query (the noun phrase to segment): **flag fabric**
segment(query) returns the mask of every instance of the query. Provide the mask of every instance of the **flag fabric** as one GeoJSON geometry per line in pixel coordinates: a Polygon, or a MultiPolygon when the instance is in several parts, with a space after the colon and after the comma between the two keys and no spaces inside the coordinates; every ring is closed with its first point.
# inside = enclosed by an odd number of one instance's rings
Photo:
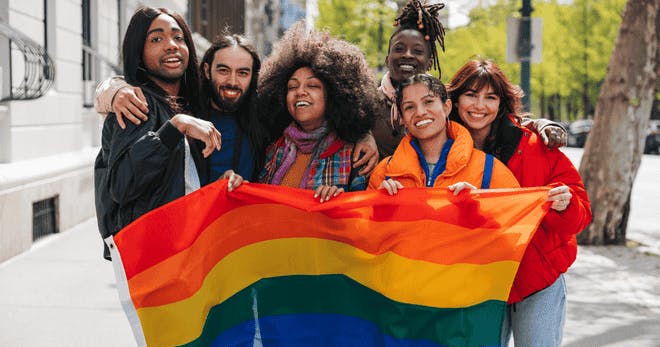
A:
{"type": "Polygon", "coordinates": [[[345,193],[322,204],[313,198],[313,191],[277,186],[247,183],[228,194],[226,180],[221,180],[146,214],[106,241],[111,250],[120,298],[139,345],[164,346],[498,346],[507,298],[521,258],[549,205],[545,202],[548,188],[481,190],[462,193],[456,197],[445,189],[402,189],[395,197],[379,191],[345,193]]]}

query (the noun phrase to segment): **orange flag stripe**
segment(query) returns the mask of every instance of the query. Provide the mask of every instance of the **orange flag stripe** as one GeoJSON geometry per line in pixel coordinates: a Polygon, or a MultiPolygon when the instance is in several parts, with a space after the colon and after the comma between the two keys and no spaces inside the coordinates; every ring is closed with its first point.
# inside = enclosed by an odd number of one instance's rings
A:
{"type": "MultiPolygon", "coordinates": [[[[377,191],[345,193],[321,205],[313,197],[313,192],[286,187],[257,184],[245,184],[228,195],[226,191],[226,180],[222,180],[148,213],[127,227],[113,238],[119,248],[124,250],[122,258],[126,275],[129,279],[141,272],[191,247],[205,230],[224,214],[247,204],[282,204],[302,211],[317,212],[333,219],[348,219],[353,218],[369,220],[376,222],[408,222],[428,218],[454,225],[460,225],[469,228],[482,227],[480,220],[488,220],[496,224],[519,219],[516,213],[522,215],[519,205],[530,206],[539,204],[539,191],[548,191],[545,187],[514,190],[498,190],[476,191],[456,197],[442,189],[407,189],[392,197],[377,191]],[[515,190],[517,199],[509,198],[515,190]],[[477,203],[471,198],[479,198],[477,203]],[[185,218],[194,215],[198,218],[185,218]]],[[[261,218],[259,214],[249,218],[261,218]]]]}
{"type": "Polygon", "coordinates": [[[536,224],[533,215],[515,221],[515,225],[502,225],[507,230],[504,237],[490,228],[480,228],[472,229],[432,220],[378,222],[368,219],[355,218],[335,219],[321,213],[309,213],[292,207],[276,204],[247,205],[229,211],[208,226],[191,246],[131,278],[128,282],[136,308],[158,306],[190,297],[200,288],[208,272],[222,259],[238,249],[256,243],[273,239],[306,237],[332,240],[342,242],[368,253],[376,255],[389,251],[406,258],[451,266],[458,262],[468,264],[488,264],[494,262],[520,259],[526,243],[520,239],[519,231],[534,229],[536,224]],[[267,227],[269,232],[259,233],[246,231],[267,227]],[[510,249],[511,245],[516,245],[514,252],[502,254],[501,249],[510,249]],[[349,236],[346,230],[352,230],[349,236]]]}

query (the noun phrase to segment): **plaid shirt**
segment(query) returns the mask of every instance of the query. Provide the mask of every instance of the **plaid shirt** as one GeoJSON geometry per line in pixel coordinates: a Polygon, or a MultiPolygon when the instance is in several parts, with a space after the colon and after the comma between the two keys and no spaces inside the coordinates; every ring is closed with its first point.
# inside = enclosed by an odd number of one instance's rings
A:
{"type": "MultiPolygon", "coordinates": [[[[340,139],[336,139],[327,149],[316,157],[312,157],[307,168],[309,178],[305,185],[305,189],[313,190],[317,187],[321,185],[337,186],[339,188],[343,188],[347,191],[365,190],[367,185],[367,180],[365,176],[359,176],[356,171],[352,173],[352,163],[351,158],[354,145],[345,142],[340,139]]],[[[270,184],[277,169],[282,163],[285,150],[285,144],[284,137],[282,137],[270,145],[267,151],[265,165],[258,178],[258,182],[270,184]]]]}

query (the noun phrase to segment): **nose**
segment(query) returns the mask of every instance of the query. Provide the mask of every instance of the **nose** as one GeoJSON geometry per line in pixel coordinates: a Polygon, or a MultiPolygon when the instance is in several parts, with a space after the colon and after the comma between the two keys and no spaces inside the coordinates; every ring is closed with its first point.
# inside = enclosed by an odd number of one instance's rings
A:
{"type": "Polygon", "coordinates": [[[299,85],[295,90],[295,95],[298,96],[306,95],[307,93],[307,92],[303,85],[299,85]]]}
{"type": "Polygon", "coordinates": [[[236,85],[237,79],[236,73],[231,73],[229,77],[229,81],[228,81],[232,86],[236,85]]]}
{"type": "Polygon", "coordinates": [[[173,51],[177,51],[179,47],[178,46],[177,42],[172,38],[166,40],[165,50],[169,52],[173,51]]]}
{"type": "Polygon", "coordinates": [[[403,57],[410,58],[408,57],[413,57],[412,50],[413,49],[405,49],[404,52],[403,57]]]}
{"type": "Polygon", "coordinates": [[[485,104],[485,101],[483,97],[480,96],[476,98],[475,105],[476,106],[480,108],[483,108],[485,104]]]}

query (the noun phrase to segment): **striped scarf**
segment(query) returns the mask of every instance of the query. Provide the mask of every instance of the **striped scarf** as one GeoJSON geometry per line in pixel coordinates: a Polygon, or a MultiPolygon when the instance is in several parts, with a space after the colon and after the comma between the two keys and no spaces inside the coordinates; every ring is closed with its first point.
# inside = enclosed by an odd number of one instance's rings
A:
{"type": "MultiPolygon", "coordinates": [[[[277,185],[281,184],[283,178],[294,162],[298,151],[305,154],[309,154],[315,151],[312,160],[316,159],[318,155],[327,149],[330,143],[334,142],[336,136],[334,132],[329,132],[328,126],[325,120],[320,127],[310,132],[305,132],[300,129],[294,121],[284,130],[284,143],[282,157],[282,162],[275,172],[269,183],[277,185]]],[[[305,188],[309,178],[310,170],[309,166],[305,171],[303,178],[300,183],[300,188],[305,188]]]]}

